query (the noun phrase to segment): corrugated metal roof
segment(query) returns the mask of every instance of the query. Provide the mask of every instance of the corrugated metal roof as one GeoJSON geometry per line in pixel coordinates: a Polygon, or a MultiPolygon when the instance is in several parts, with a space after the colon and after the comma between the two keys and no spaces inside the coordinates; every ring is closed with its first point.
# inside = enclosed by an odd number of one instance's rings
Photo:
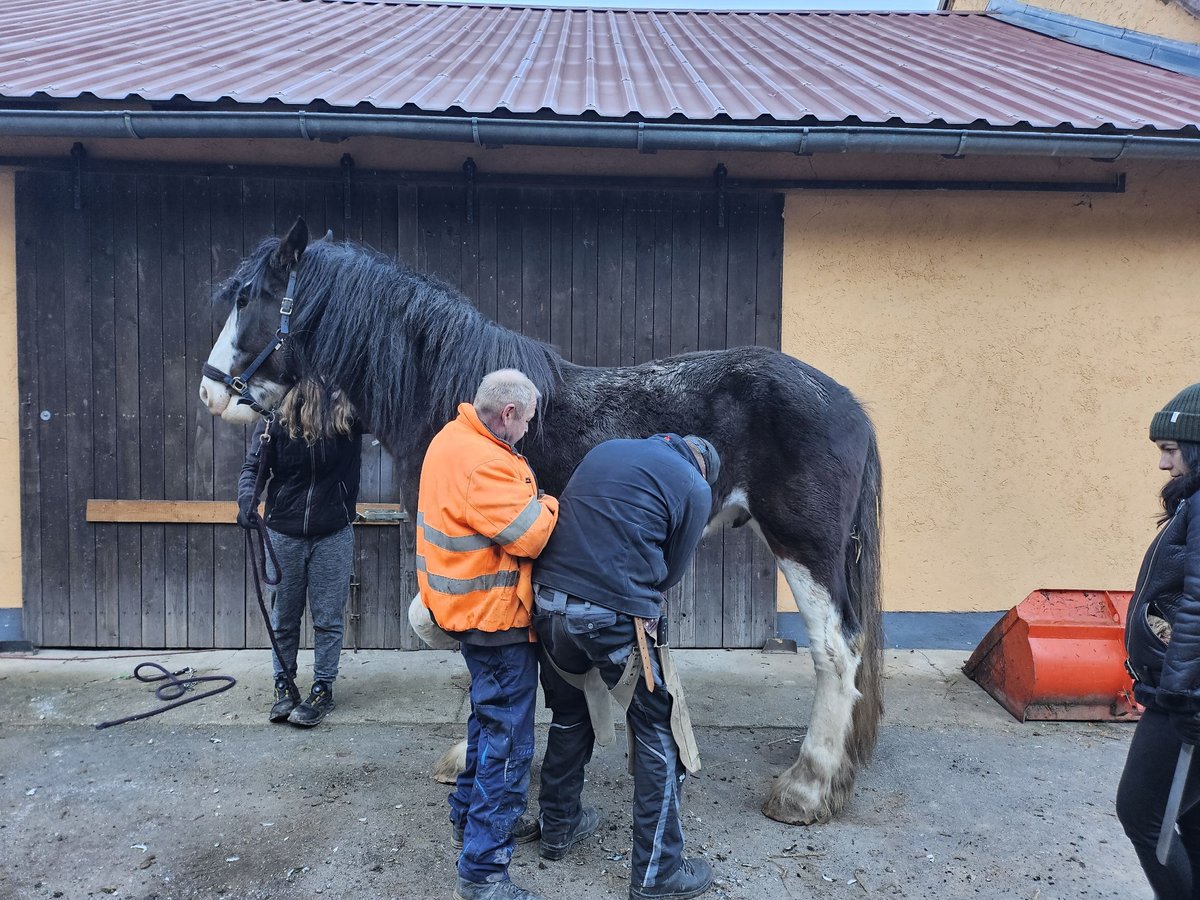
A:
{"type": "Polygon", "coordinates": [[[588,10],[308,0],[6,0],[0,7],[0,97],[123,100],[263,103],[440,112],[584,115],[623,118],[834,123],[972,125],[1177,130],[1200,124],[1200,80],[1075,45],[979,14],[675,12],[588,10]]]}

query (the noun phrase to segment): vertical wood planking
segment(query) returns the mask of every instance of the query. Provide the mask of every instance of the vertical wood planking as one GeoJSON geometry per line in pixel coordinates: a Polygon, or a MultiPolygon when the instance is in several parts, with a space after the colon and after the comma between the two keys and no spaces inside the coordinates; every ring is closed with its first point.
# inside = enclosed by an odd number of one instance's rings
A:
{"type": "MultiPolygon", "coordinates": [[[[248,253],[264,239],[283,232],[293,224],[294,219],[281,224],[276,222],[276,180],[267,178],[244,178],[241,185],[241,245],[244,253],[248,253]]],[[[263,648],[271,646],[266,624],[258,605],[255,587],[258,576],[251,565],[246,564],[243,589],[244,647],[263,648]]],[[[233,468],[230,500],[236,498],[238,480],[245,457],[247,442],[254,429],[247,426],[241,447],[231,448],[229,463],[233,468]]],[[[233,526],[221,526],[239,540],[245,556],[245,537],[243,529],[233,526]]],[[[314,240],[324,236],[324,227],[309,236],[314,240]]]]}
{"type": "MultiPolygon", "coordinates": [[[[690,287],[690,278],[695,276],[695,296],[692,302],[696,318],[696,348],[702,350],[720,349],[726,347],[725,310],[728,285],[728,228],[719,226],[715,200],[707,196],[697,196],[688,209],[691,226],[684,234],[684,240],[694,241],[697,253],[695,260],[680,261],[687,270],[694,268],[695,275],[683,281],[690,287]]],[[[703,541],[695,557],[696,580],[695,607],[697,647],[722,647],[727,594],[730,580],[736,580],[740,573],[731,567],[726,579],[726,543],[732,530],[726,525],[703,541]]],[[[686,292],[682,300],[687,304],[686,292]]],[[[710,440],[716,436],[705,434],[710,440]]]]}
{"type": "MultiPolygon", "coordinates": [[[[235,526],[81,525],[73,511],[88,497],[232,499],[245,450],[246,430],[213,420],[195,397],[198,371],[221,325],[206,304],[214,279],[224,277],[260,238],[285,231],[302,212],[317,240],[332,221],[337,238],[351,238],[422,266],[421,259],[464,291],[484,314],[515,330],[557,344],[577,363],[630,365],[674,352],[754,343],[779,346],[781,198],[731,195],[725,230],[716,228],[712,198],[690,195],[487,188],[477,191],[471,223],[467,221],[464,190],[353,183],[352,218],[345,220],[341,181],[88,175],[84,211],[70,209],[69,179],[61,175],[18,175],[18,327],[20,350],[24,587],[27,632],[44,645],[105,646],[263,646],[267,635],[248,599],[243,536],[235,526]],[[56,406],[47,424],[37,414],[56,406]]],[[[746,529],[725,530],[714,553],[710,537],[672,601],[676,646],[755,646],[771,633],[774,620],[775,573],[771,555],[746,529]]],[[[396,528],[360,529],[356,536],[360,601],[359,646],[418,646],[403,616],[415,587],[412,522],[396,528]]],[[[363,500],[398,501],[400,463],[370,446],[364,452],[363,500]]]]}
{"type": "MultiPolygon", "coordinates": [[[[778,349],[781,344],[783,219],[784,197],[780,194],[759,196],[756,297],[755,314],[755,343],[778,349]]],[[[757,646],[774,634],[778,584],[774,557],[761,539],[753,545],[752,584],[751,632],[748,645],[757,646]]]]}
{"type": "Polygon", "coordinates": [[[621,192],[598,191],[596,217],[596,306],[597,310],[596,329],[596,365],[616,366],[621,364],[622,352],[623,296],[623,205],[621,192]]]}
{"type": "MultiPolygon", "coordinates": [[[[726,215],[728,281],[725,299],[725,339],[727,346],[746,346],[755,344],[755,314],[758,245],[757,236],[758,201],[756,197],[731,197],[726,215]]],[[[769,634],[760,635],[763,600],[761,587],[754,582],[755,553],[760,549],[771,559],[769,550],[749,527],[726,528],[724,538],[725,584],[723,645],[731,647],[760,646],[769,634]]]]}
{"type": "MultiPolygon", "coordinates": [[[[117,352],[115,322],[115,273],[113,180],[110,175],[92,174],[87,178],[86,209],[91,225],[89,256],[91,275],[90,305],[91,337],[90,355],[92,376],[91,428],[93,445],[93,495],[100,498],[117,498],[117,404],[115,387],[117,368],[117,352]]],[[[119,531],[116,525],[99,523],[91,526],[94,537],[96,630],[98,647],[116,647],[120,643],[119,620],[119,531]]]]}
{"type": "Polygon", "coordinates": [[[60,363],[71,383],[65,399],[65,407],[67,502],[64,512],[68,533],[70,646],[97,646],[97,627],[94,527],[85,520],[86,501],[94,491],[92,419],[91,310],[90,209],[75,210],[69,202],[64,210],[62,233],[63,248],[65,353],[60,363]]]}
{"type": "Polygon", "coordinates": [[[634,337],[631,357],[627,360],[627,364],[638,364],[655,359],[655,321],[656,279],[658,270],[657,249],[657,222],[653,195],[635,192],[632,197],[635,238],[635,254],[634,259],[635,281],[634,337]]]}
{"type": "MultiPolygon", "coordinates": [[[[187,362],[185,323],[187,313],[184,303],[186,288],[184,269],[185,253],[183,179],[174,176],[161,178],[161,284],[163,380],[164,499],[186,498],[188,490],[188,394],[194,393],[196,379],[189,378],[187,362]]],[[[187,647],[189,612],[188,525],[168,525],[164,527],[165,600],[165,642],[168,647],[187,647]]]]}
{"type": "Polygon", "coordinates": [[[574,243],[572,232],[573,215],[568,192],[557,190],[550,193],[550,224],[548,274],[549,278],[549,342],[565,357],[569,358],[572,342],[572,255],[574,243]]]}
{"type": "MultiPolygon", "coordinates": [[[[214,646],[221,648],[238,648],[246,646],[247,563],[243,530],[235,525],[214,525],[214,609],[213,622],[214,646]]],[[[243,204],[241,180],[236,178],[214,177],[209,182],[210,210],[210,279],[214,286],[229,276],[244,255],[242,211],[243,204]]],[[[248,429],[217,420],[214,424],[213,500],[236,500],[236,484],[245,457],[248,429]]],[[[210,348],[224,324],[214,317],[211,324],[210,348]]],[[[255,232],[253,240],[263,236],[264,231],[255,232]]]]}
{"type": "MultiPolygon", "coordinates": [[[[202,177],[185,177],[183,181],[183,298],[187,381],[185,415],[186,471],[187,475],[186,498],[194,500],[212,500],[214,479],[214,428],[221,426],[200,401],[197,388],[202,366],[211,350],[214,322],[222,322],[228,310],[217,310],[212,306],[211,227],[209,179],[202,177]]],[[[214,536],[217,525],[190,525],[187,530],[187,570],[188,574],[187,645],[195,648],[214,647],[214,536]]]]}
{"type": "Polygon", "coordinates": [[[496,321],[503,326],[518,332],[521,328],[523,307],[522,286],[522,236],[520,198],[518,191],[507,189],[498,192],[496,216],[496,321]]]}
{"type": "MultiPolygon", "coordinates": [[[[117,449],[117,499],[138,499],[141,495],[141,477],[140,394],[139,371],[141,353],[138,323],[138,230],[137,177],[130,175],[114,175],[114,312],[115,342],[118,364],[114,383],[117,397],[116,445],[117,449]]],[[[142,529],[139,524],[117,525],[120,645],[126,647],[143,647],[142,598],[142,529]]]]}
{"type": "Polygon", "coordinates": [[[572,273],[571,292],[572,314],[572,336],[569,359],[576,364],[593,366],[597,364],[598,285],[597,230],[597,200],[595,192],[581,190],[568,192],[572,211],[572,273]]]}
{"type": "Polygon", "coordinates": [[[528,189],[521,192],[523,209],[522,238],[522,334],[543,341],[549,341],[552,328],[551,284],[550,279],[551,243],[551,214],[552,200],[550,191],[528,189]]]}
{"type": "Polygon", "coordinates": [[[23,631],[29,639],[40,646],[44,643],[42,623],[41,534],[40,476],[41,462],[38,450],[40,385],[37,361],[40,356],[38,325],[38,256],[40,248],[39,235],[43,230],[38,222],[43,186],[40,173],[18,172],[15,181],[15,207],[18,227],[16,249],[18,360],[18,384],[20,403],[20,440],[23,631]]]}
{"type": "MultiPolygon", "coordinates": [[[[137,320],[139,403],[137,413],[137,427],[140,446],[139,497],[158,500],[165,496],[163,349],[161,176],[139,176],[137,180],[137,320]]],[[[141,575],[142,647],[165,647],[165,525],[142,525],[142,571],[141,575]]]]}
{"type": "Polygon", "coordinates": [[[69,178],[57,173],[48,173],[38,215],[37,298],[39,413],[37,421],[38,452],[42,460],[56,464],[41,467],[38,501],[41,505],[41,529],[42,639],[47,646],[66,646],[70,644],[68,511],[67,434],[67,389],[65,360],[66,346],[63,323],[66,310],[64,272],[65,259],[62,233],[72,191],[69,178]],[[47,411],[48,419],[42,419],[41,410],[47,411]]]}

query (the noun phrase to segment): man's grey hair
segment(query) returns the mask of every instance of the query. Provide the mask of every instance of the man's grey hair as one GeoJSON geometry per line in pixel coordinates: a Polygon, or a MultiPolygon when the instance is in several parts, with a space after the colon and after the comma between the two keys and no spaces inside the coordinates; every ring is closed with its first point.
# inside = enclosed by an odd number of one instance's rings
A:
{"type": "Polygon", "coordinates": [[[506,405],[513,404],[524,414],[541,398],[541,393],[531,380],[521,371],[514,369],[501,369],[489,373],[482,378],[472,405],[482,417],[498,416],[506,405]]]}

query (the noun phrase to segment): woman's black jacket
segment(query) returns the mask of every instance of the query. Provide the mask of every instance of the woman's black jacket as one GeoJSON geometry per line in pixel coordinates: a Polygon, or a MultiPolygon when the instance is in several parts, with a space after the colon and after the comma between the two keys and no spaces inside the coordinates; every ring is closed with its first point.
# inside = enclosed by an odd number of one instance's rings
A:
{"type": "Polygon", "coordinates": [[[360,481],[362,431],[357,424],[351,434],[322,438],[309,447],[303,438],[289,438],[286,428],[277,423],[271,425],[269,442],[259,440],[266,426],[263,419],[255,429],[239,480],[238,503],[244,509],[256,503],[255,488],[261,452],[267,469],[267,495],[265,507],[265,522],[271,529],[293,537],[319,537],[341,529],[354,520],[360,481]]]}
{"type": "Polygon", "coordinates": [[[1200,712],[1200,501],[1200,496],[1194,495],[1180,502],[1171,519],[1164,525],[1150,546],[1143,561],[1129,609],[1125,638],[1130,670],[1135,679],[1135,696],[1140,703],[1170,712],[1200,712]],[[1161,617],[1171,624],[1171,639],[1166,643],[1152,631],[1147,621],[1147,614],[1161,617]]]}

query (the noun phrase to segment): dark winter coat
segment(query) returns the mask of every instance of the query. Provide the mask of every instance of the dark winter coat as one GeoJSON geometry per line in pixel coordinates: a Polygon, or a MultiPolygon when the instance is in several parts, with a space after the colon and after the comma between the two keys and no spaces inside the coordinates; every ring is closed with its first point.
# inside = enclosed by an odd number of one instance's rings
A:
{"type": "Polygon", "coordinates": [[[1146,553],[1129,608],[1125,638],[1130,670],[1135,679],[1135,696],[1140,703],[1172,712],[1200,712],[1200,501],[1200,497],[1195,495],[1180,502],[1172,518],[1163,526],[1146,553]],[[1171,626],[1170,640],[1167,644],[1152,631],[1147,620],[1147,614],[1165,619],[1171,626]]]}
{"type": "Polygon", "coordinates": [[[255,488],[261,451],[268,470],[265,522],[271,529],[293,537],[319,537],[339,530],[354,521],[360,481],[362,431],[356,425],[351,434],[321,439],[309,446],[303,438],[292,439],[278,422],[271,425],[269,442],[263,443],[260,439],[266,427],[263,419],[255,429],[239,480],[238,501],[241,507],[256,503],[255,488]]]}
{"type": "Polygon", "coordinates": [[[711,512],[712,494],[692,454],[679,435],[656,435],[646,439],[617,439],[599,444],[584,456],[559,497],[559,522],[534,565],[534,582],[623,613],[647,619],[660,616],[664,592],[680,581],[695,550],[711,512]]]}

